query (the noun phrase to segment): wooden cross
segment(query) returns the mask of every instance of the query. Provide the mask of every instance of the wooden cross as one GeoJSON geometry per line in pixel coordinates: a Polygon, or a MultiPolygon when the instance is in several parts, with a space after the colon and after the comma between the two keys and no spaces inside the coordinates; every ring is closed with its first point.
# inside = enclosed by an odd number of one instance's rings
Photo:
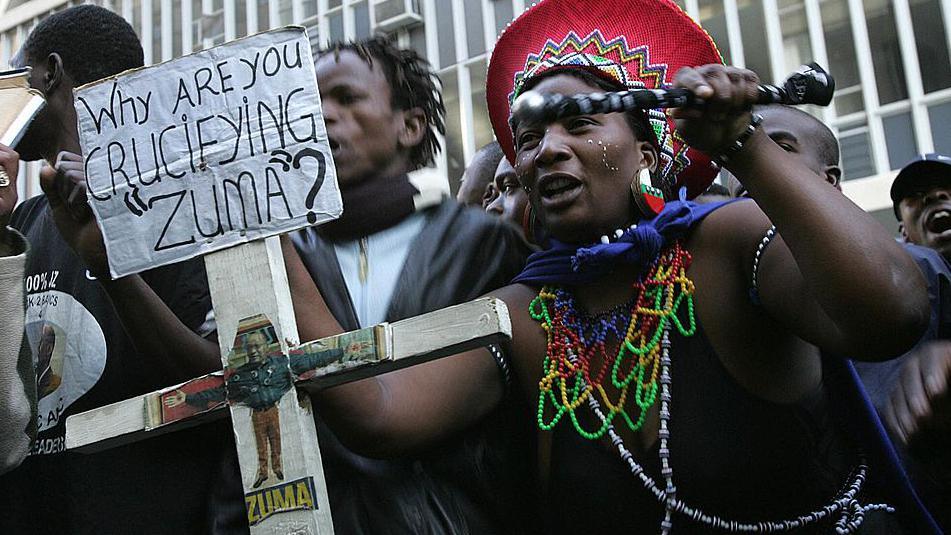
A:
{"type": "Polygon", "coordinates": [[[94,452],[188,427],[225,416],[224,406],[229,408],[234,430],[251,533],[333,534],[333,527],[313,415],[308,396],[298,391],[298,387],[323,388],[390,371],[478,347],[512,336],[506,304],[496,299],[481,299],[389,324],[383,324],[300,345],[279,240],[273,237],[205,255],[205,262],[217,324],[223,370],[181,384],[68,417],[66,424],[66,448],[83,452],[94,452]]]}
{"type": "Polygon", "coordinates": [[[389,325],[385,324],[300,345],[278,234],[336,218],[343,210],[320,106],[310,42],[303,28],[289,27],[255,35],[148,68],[130,71],[75,89],[80,139],[91,200],[108,251],[111,271],[117,277],[204,254],[217,329],[223,371],[67,418],[67,449],[94,451],[200,423],[231,411],[251,533],[331,534],[333,527],[310,401],[294,387],[303,383],[330,386],[458,352],[511,335],[505,304],[494,300],[476,301],[389,325]]]}

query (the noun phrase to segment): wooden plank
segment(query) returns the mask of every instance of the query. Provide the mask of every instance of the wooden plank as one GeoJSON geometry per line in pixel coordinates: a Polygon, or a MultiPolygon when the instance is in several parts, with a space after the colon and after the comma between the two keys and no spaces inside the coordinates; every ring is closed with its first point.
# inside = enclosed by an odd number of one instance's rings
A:
{"type": "MultiPolygon", "coordinates": [[[[339,359],[352,361],[346,366],[339,366],[332,362],[315,367],[312,374],[300,373],[295,386],[316,390],[376,375],[511,338],[511,322],[506,305],[498,299],[484,298],[382,326],[385,339],[380,345],[385,348],[385,355],[378,359],[365,358],[357,366],[347,354],[339,359]]],[[[192,381],[67,417],[66,449],[87,453],[99,451],[176,430],[225,415],[224,405],[217,406],[206,413],[171,422],[149,425],[147,416],[150,403],[154,406],[156,399],[189,383],[211,377],[221,377],[222,371],[192,381]]],[[[308,343],[290,351],[303,350],[316,344],[333,345],[329,340],[352,334],[346,334],[308,343]]]]}
{"type": "MultiPolygon", "coordinates": [[[[295,318],[279,238],[272,237],[211,253],[204,257],[212,301],[215,310],[219,344],[226,385],[218,390],[220,401],[227,397],[244,489],[248,519],[252,535],[280,532],[326,535],[334,532],[311,406],[308,399],[300,400],[293,385],[288,356],[288,349],[299,344],[295,318]]],[[[207,406],[210,398],[201,398],[197,404],[207,406]]],[[[175,400],[188,405],[187,395],[175,400]]]]}

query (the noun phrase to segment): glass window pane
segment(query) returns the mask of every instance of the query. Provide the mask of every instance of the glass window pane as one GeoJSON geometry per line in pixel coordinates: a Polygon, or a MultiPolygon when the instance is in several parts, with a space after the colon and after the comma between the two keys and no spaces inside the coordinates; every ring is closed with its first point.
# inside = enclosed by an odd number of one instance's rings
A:
{"type": "Polygon", "coordinates": [[[757,73],[762,80],[772,80],[771,62],[769,55],[769,46],[766,39],[765,20],[762,0],[741,0],[737,2],[745,62],[745,67],[757,73]]]}
{"type": "Polygon", "coordinates": [[[939,0],[909,0],[918,56],[924,89],[926,93],[946,88],[951,87],[951,63],[947,46],[946,28],[944,26],[939,0]]]}
{"type": "Polygon", "coordinates": [[[486,97],[486,72],[487,68],[485,60],[481,60],[468,66],[469,71],[471,91],[471,105],[472,109],[474,138],[476,147],[481,147],[493,140],[493,134],[487,108],[486,97]]]}
{"type": "MultiPolygon", "coordinates": [[[[270,28],[269,21],[268,4],[268,0],[257,0],[257,8],[258,30],[262,31],[270,28]]],[[[197,0],[191,0],[194,2],[197,0]]]]}
{"type": "Polygon", "coordinates": [[[864,106],[857,60],[849,17],[849,12],[847,0],[827,0],[822,3],[820,8],[829,64],[828,70],[836,77],[836,94],[834,101],[836,112],[839,116],[864,110],[864,106]]]}
{"type": "Polygon", "coordinates": [[[700,21],[701,25],[710,35],[714,40],[726,64],[731,64],[731,56],[727,31],[726,26],[726,20],[722,0],[699,0],[698,4],[700,21]]]}
{"type": "Polygon", "coordinates": [[[190,1],[192,12],[192,51],[197,51],[203,49],[202,36],[203,27],[202,24],[202,15],[200,2],[190,1]]]}
{"type": "Polygon", "coordinates": [[[839,133],[839,137],[843,170],[843,180],[850,180],[875,175],[867,126],[863,126],[839,133]]]}
{"type": "Polygon", "coordinates": [[[801,65],[814,60],[809,39],[808,26],[803,0],[786,0],[781,2],[779,10],[783,47],[783,72],[791,72],[801,65]]]}
{"type": "Polygon", "coordinates": [[[173,57],[179,56],[182,48],[182,37],[181,12],[182,2],[177,0],[172,2],[172,16],[173,38],[172,51],[173,57]]]}
{"type": "Polygon", "coordinates": [[[306,19],[312,17],[316,15],[318,11],[317,0],[303,0],[303,17],[306,19]]]}
{"type": "Polygon", "coordinates": [[[951,102],[946,102],[941,104],[930,106],[928,110],[929,114],[935,151],[945,155],[951,155],[951,102]]]}
{"type": "MultiPolygon", "coordinates": [[[[130,22],[136,34],[137,35],[141,35],[141,4],[140,0],[132,0],[132,20],[128,22],[130,22]]],[[[26,33],[23,35],[27,35],[26,33]]]]}
{"type": "Polygon", "coordinates": [[[905,76],[898,39],[893,8],[890,0],[863,0],[868,28],[868,32],[874,68],[880,103],[885,104],[908,98],[905,76]]]}
{"type": "Polygon", "coordinates": [[[446,132],[445,147],[447,159],[447,176],[450,184],[457,184],[463,173],[465,167],[458,85],[458,77],[455,69],[450,69],[440,74],[443,84],[443,94],[446,111],[446,132]]]}
{"type": "Polygon", "coordinates": [[[482,11],[481,4],[483,0],[464,0],[464,9],[468,57],[471,58],[483,53],[486,49],[485,44],[482,11]]]}
{"type": "Polygon", "coordinates": [[[402,14],[405,8],[404,4],[405,4],[404,0],[384,0],[374,4],[374,16],[377,22],[384,21],[402,14]]]}
{"type": "Polygon", "coordinates": [[[332,8],[341,6],[342,4],[342,0],[328,0],[328,9],[332,9],[332,8]]]}
{"type": "Polygon", "coordinates": [[[329,21],[329,42],[333,43],[337,42],[341,42],[345,40],[344,31],[344,24],[342,11],[337,11],[329,16],[328,23],[329,21]]]}
{"type": "MultiPolygon", "coordinates": [[[[162,49],[161,38],[162,34],[161,23],[161,0],[153,0],[152,5],[152,53],[152,63],[159,63],[162,59],[162,49]]],[[[144,42],[142,46],[148,46],[144,42]]]]}
{"type": "Polygon", "coordinates": [[[251,0],[240,1],[236,0],[234,3],[236,27],[235,30],[235,36],[240,37],[248,35],[245,1],[253,1],[251,0]]]}
{"type": "Polygon", "coordinates": [[[413,28],[409,30],[410,43],[410,47],[418,53],[423,58],[427,58],[427,49],[425,31],[425,27],[421,25],[413,28]]]}
{"type": "Polygon", "coordinates": [[[512,0],[493,0],[494,8],[495,25],[496,29],[496,35],[500,35],[509,23],[513,20],[514,16],[512,0]]]}
{"type": "Polygon", "coordinates": [[[456,63],[456,54],[454,38],[452,3],[448,1],[435,2],[437,33],[437,37],[439,49],[439,66],[444,67],[456,63]]]}
{"type": "Polygon", "coordinates": [[[279,6],[279,24],[283,26],[292,23],[293,16],[291,0],[278,0],[279,6]]]}
{"type": "Polygon", "coordinates": [[[904,113],[883,118],[883,123],[890,169],[899,169],[913,159],[918,153],[912,121],[911,112],[904,113]]]}
{"type": "Polygon", "coordinates": [[[353,9],[355,25],[355,39],[364,39],[371,36],[371,28],[369,11],[369,7],[366,1],[363,1],[354,5],[353,9]]]}

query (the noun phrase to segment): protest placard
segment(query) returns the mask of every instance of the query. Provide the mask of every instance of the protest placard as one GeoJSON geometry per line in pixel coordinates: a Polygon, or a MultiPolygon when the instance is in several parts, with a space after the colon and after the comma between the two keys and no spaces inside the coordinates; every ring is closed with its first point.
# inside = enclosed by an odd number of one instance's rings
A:
{"type": "Polygon", "coordinates": [[[205,254],[212,251],[334,219],[343,211],[334,166],[323,120],[309,40],[303,28],[289,27],[255,35],[158,65],[129,71],[76,89],[75,102],[91,204],[102,231],[114,278],[205,254]]]}

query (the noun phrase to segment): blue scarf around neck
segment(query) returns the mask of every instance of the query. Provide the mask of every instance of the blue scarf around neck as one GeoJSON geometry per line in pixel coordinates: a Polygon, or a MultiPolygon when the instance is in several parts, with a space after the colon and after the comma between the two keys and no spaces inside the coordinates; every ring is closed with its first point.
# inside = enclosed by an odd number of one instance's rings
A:
{"type": "Polygon", "coordinates": [[[717,209],[740,199],[704,204],[686,200],[686,188],[681,188],[678,200],[667,203],[661,213],[652,219],[643,219],[634,227],[627,229],[622,236],[611,242],[584,246],[563,243],[554,239],[550,240],[550,248],[531,254],[524,269],[512,282],[526,284],[531,286],[558,285],[574,286],[593,282],[615,269],[620,263],[640,273],[651,264],[665,247],[688,234],[702,219],[717,209]]]}

